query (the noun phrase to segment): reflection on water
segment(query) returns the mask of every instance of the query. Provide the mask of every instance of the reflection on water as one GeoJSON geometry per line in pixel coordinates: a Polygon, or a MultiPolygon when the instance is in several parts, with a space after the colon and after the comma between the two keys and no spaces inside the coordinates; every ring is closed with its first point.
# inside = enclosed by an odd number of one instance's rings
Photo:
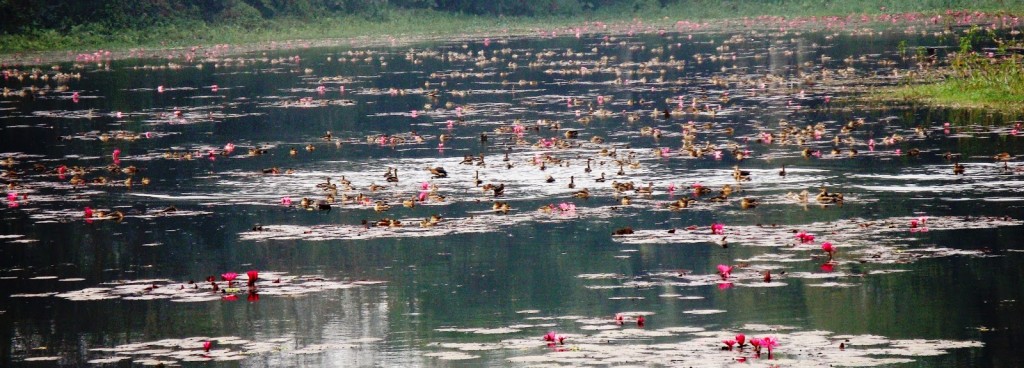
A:
{"type": "Polygon", "coordinates": [[[749,350],[722,350],[721,341],[739,332],[779,338],[771,359],[781,364],[853,364],[1016,365],[1021,321],[1020,181],[1017,117],[911,106],[864,106],[855,98],[860,91],[898,82],[917,62],[899,55],[896,45],[955,46],[955,36],[938,33],[772,32],[625,35],[424,44],[404,49],[325,48],[211,57],[197,64],[134,59],[60,68],[81,75],[56,81],[52,70],[4,78],[9,94],[0,100],[0,152],[8,194],[0,225],[3,356],[6,365],[156,362],[241,359],[241,365],[410,365],[603,364],[644,361],[654,364],[719,365],[757,357],[749,350]],[[218,295],[211,286],[232,287],[212,274],[263,270],[259,299],[239,287],[218,295]],[[551,330],[567,338],[550,348],[542,337],[551,330]],[[821,248],[822,241],[835,243],[834,261],[821,248]],[[735,266],[727,278],[715,272],[717,264],[735,266]],[[711,234],[712,223],[724,225],[721,234],[711,234]]]}

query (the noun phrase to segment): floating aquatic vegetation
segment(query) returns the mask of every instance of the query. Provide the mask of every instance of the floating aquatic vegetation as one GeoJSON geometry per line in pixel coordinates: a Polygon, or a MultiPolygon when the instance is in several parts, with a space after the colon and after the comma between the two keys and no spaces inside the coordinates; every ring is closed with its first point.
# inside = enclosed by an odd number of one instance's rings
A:
{"type": "Polygon", "coordinates": [[[89,364],[104,364],[130,360],[134,363],[142,365],[176,365],[182,362],[237,361],[261,355],[297,355],[316,354],[339,349],[359,349],[365,345],[380,342],[379,338],[366,337],[319,344],[313,344],[297,347],[293,338],[276,338],[259,341],[248,340],[233,336],[213,337],[199,337],[169,339],[125,344],[107,348],[91,348],[89,364]]]}
{"type": "MultiPolygon", "coordinates": [[[[11,297],[57,297],[73,301],[85,301],[115,299],[132,300],[168,300],[174,302],[202,302],[219,300],[238,295],[279,296],[298,296],[330,290],[344,289],[383,284],[383,281],[338,281],[325,279],[319,276],[301,275],[289,275],[284,273],[262,271],[254,288],[236,287],[227,283],[220,285],[216,281],[200,282],[177,282],[166,279],[125,280],[106,283],[96,286],[67,292],[30,294],[16,294],[11,297]]],[[[249,276],[238,276],[243,280],[250,280],[249,276]]],[[[57,279],[56,275],[46,279],[57,279]]]]}
{"type": "MultiPolygon", "coordinates": [[[[541,339],[538,329],[531,329],[536,335],[525,338],[513,338],[495,342],[461,343],[438,342],[430,345],[440,351],[430,356],[452,356],[468,359],[479,358],[478,354],[499,350],[509,355],[508,361],[517,364],[554,366],[609,365],[634,362],[672,366],[724,366],[743,362],[779,365],[872,367],[914,362],[917,357],[943,355],[952,349],[975,348],[983,346],[982,342],[921,339],[892,339],[875,335],[841,335],[826,331],[802,331],[797,327],[748,324],[734,330],[713,330],[696,326],[663,327],[654,329],[625,326],[614,319],[579,319],[576,315],[551,319],[564,320],[575,320],[583,325],[577,328],[587,333],[579,334],[550,331],[541,339]],[[596,320],[604,325],[591,325],[596,320]]],[[[692,310],[693,314],[724,313],[719,310],[692,310]]]]}

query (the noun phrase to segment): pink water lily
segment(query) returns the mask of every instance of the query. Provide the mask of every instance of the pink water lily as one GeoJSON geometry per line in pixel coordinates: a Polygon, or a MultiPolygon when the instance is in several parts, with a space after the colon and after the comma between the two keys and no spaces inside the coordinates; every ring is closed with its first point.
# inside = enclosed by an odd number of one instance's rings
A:
{"type": "Polygon", "coordinates": [[[733,268],[734,267],[722,264],[717,265],[718,272],[722,277],[724,279],[728,278],[730,275],[733,268]]]}
{"type": "Polygon", "coordinates": [[[737,334],[735,337],[735,339],[739,346],[744,346],[746,342],[746,337],[745,335],[741,333],[742,334],[737,334]]]}
{"type": "Polygon", "coordinates": [[[828,242],[824,242],[821,247],[823,251],[827,253],[829,257],[829,261],[831,261],[832,260],[834,255],[835,249],[832,243],[828,242]]]}
{"type": "Polygon", "coordinates": [[[206,341],[204,342],[203,343],[203,348],[205,352],[209,352],[209,351],[212,346],[212,342],[210,341],[206,341]]]}
{"type": "Polygon", "coordinates": [[[712,234],[717,235],[723,235],[724,233],[724,224],[719,223],[711,224],[711,228],[712,234]]]}
{"type": "Polygon", "coordinates": [[[734,346],[737,342],[736,340],[729,339],[721,341],[727,346],[728,350],[732,350],[734,346]]]}
{"type": "Polygon", "coordinates": [[[251,287],[255,285],[255,283],[258,279],[259,272],[256,270],[251,270],[246,272],[248,279],[247,284],[251,287]]]}
{"type": "Polygon", "coordinates": [[[778,346],[778,342],[776,338],[772,336],[768,336],[761,339],[760,346],[768,350],[768,359],[773,359],[772,353],[774,347],[778,346]]]}
{"type": "Polygon", "coordinates": [[[803,231],[800,231],[800,232],[796,234],[796,238],[802,243],[809,243],[814,241],[815,237],[814,235],[807,233],[803,231]]]}

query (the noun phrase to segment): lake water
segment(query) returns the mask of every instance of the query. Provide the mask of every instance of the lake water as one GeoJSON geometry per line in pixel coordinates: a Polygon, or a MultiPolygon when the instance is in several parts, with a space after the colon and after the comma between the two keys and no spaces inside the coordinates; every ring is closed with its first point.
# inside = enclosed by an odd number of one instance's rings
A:
{"type": "Polygon", "coordinates": [[[1024,334],[1021,207],[1024,169],[1017,157],[1023,145],[1010,115],[861,102],[865,90],[898,83],[915,68],[917,46],[936,47],[940,58],[958,42],[957,33],[882,31],[677,32],[435,42],[388,48],[340,47],[258,51],[240,55],[199,52],[193,61],[143,58],[58,65],[81,76],[57,82],[47,64],[38,76],[19,79],[11,68],[3,83],[11,92],[0,100],[0,144],[9,194],[0,225],[0,366],[177,364],[191,366],[553,366],[616,365],[715,366],[734,364],[804,366],[1019,366],[1024,362],[1017,350],[1024,334]],[[779,345],[758,357],[752,347],[721,349],[737,334],[777,337],[779,345]],[[317,209],[316,201],[327,201],[326,178],[337,188],[329,211],[317,209]],[[248,270],[259,270],[256,294],[246,292],[248,270]],[[842,201],[816,199],[822,188],[842,195],[842,201]],[[696,198],[686,209],[668,209],[678,198],[696,198]],[[723,201],[712,200],[727,183],[734,191],[723,201]],[[441,166],[448,177],[436,178],[425,168],[441,166]],[[543,339],[550,330],[565,338],[561,344],[543,339]],[[821,248],[824,241],[834,245],[833,263],[821,248]],[[741,209],[742,198],[757,199],[757,208],[741,209]],[[504,184],[501,197],[482,187],[504,184]],[[728,277],[719,274],[718,265],[735,266],[728,277]],[[635,184],[617,194],[612,182],[635,184]],[[241,273],[230,286],[220,274],[241,273]],[[494,211],[495,201],[507,202],[509,211],[494,211]],[[391,205],[388,211],[374,211],[377,200],[391,205]],[[964,165],[964,175],[953,174],[956,161],[964,165]],[[44,91],[16,95],[31,85],[44,91]],[[723,234],[712,234],[712,224],[723,224],[723,234]],[[695,183],[711,192],[695,196],[695,183]],[[628,226],[633,234],[611,235],[628,226]]]}

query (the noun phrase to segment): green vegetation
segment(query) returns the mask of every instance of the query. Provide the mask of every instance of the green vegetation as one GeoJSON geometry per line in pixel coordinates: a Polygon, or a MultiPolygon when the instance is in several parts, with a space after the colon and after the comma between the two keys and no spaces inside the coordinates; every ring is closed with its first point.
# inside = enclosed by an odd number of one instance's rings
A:
{"type": "MultiPolygon", "coordinates": [[[[960,39],[960,49],[949,57],[949,69],[943,71],[940,78],[931,83],[898,87],[884,92],[897,99],[917,101],[936,105],[975,108],[993,108],[1006,111],[1024,111],[1024,56],[1013,51],[1024,50],[1024,43],[1004,39],[991,30],[983,31],[978,28],[972,28],[960,39]],[[984,52],[975,51],[979,44],[991,44],[995,46],[994,51],[984,52]]],[[[919,54],[918,59],[924,59],[919,54]]]]}
{"type": "Polygon", "coordinates": [[[641,20],[648,24],[669,24],[678,20],[735,18],[760,15],[791,16],[834,15],[892,12],[942,11],[948,9],[997,10],[1022,11],[1024,7],[1021,3],[1007,4],[1001,0],[929,0],[910,2],[890,0],[793,0],[551,0],[531,1],[509,0],[308,0],[97,0],[58,1],[0,0],[0,14],[4,14],[4,22],[0,22],[0,53],[53,50],[125,49],[135,47],[164,47],[222,43],[237,44],[302,39],[343,38],[389,35],[398,36],[421,35],[494,34],[507,30],[513,33],[531,32],[534,28],[581,24],[585,21],[602,21],[607,22],[641,20]]]}

